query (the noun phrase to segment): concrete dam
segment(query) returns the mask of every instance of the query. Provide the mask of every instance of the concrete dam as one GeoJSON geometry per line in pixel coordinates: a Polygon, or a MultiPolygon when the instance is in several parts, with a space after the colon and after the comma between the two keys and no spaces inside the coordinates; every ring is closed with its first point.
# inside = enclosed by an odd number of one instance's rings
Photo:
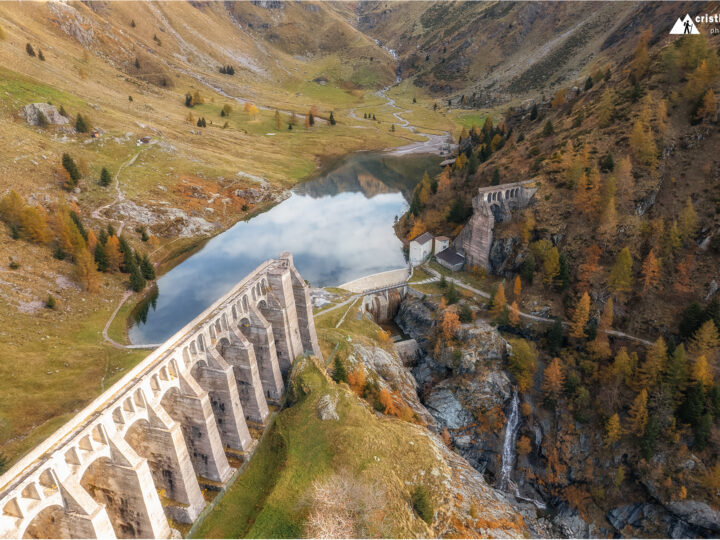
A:
{"type": "Polygon", "coordinates": [[[262,428],[269,418],[268,403],[279,403],[284,391],[284,380],[295,358],[304,354],[320,355],[308,287],[294,266],[292,256],[286,252],[277,259],[264,262],[226,294],[157,349],[97,399],[0,477],[0,538],[168,538],[176,534],[167,520],[192,524],[206,504],[200,485],[222,486],[234,473],[227,456],[245,458],[255,445],[247,425],[262,428]]]}

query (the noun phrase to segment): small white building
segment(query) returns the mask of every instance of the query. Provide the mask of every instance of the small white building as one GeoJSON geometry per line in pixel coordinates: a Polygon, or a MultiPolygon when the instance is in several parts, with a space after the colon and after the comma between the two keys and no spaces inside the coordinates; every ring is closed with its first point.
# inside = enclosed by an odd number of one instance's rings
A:
{"type": "Polygon", "coordinates": [[[432,254],[433,237],[429,232],[425,232],[414,239],[410,241],[409,254],[409,261],[412,266],[417,266],[426,260],[432,254]]]}
{"type": "Polygon", "coordinates": [[[439,236],[434,238],[434,247],[433,254],[436,255],[446,249],[450,244],[450,238],[443,236],[439,236]]]}

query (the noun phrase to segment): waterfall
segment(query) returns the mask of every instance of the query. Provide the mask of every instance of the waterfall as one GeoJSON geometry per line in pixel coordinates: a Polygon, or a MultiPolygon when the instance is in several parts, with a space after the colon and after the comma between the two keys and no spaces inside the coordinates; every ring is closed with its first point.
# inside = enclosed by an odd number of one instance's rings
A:
{"type": "Polygon", "coordinates": [[[509,486],[510,476],[514,466],[516,451],[516,444],[517,432],[519,421],[519,412],[518,414],[519,400],[517,390],[513,389],[510,414],[507,421],[506,429],[502,453],[502,464],[500,473],[497,484],[499,489],[507,491],[509,486]]]}

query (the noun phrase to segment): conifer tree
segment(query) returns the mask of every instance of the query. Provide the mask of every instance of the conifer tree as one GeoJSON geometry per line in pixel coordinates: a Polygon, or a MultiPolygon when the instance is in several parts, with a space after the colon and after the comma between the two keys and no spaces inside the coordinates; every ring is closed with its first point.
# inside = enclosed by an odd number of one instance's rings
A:
{"type": "Polygon", "coordinates": [[[661,375],[666,366],[667,358],[667,347],[665,341],[661,335],[647,352],[645,361],[639,371],[639,383],[642,388],[650,390],[654,389],[658,383],[661,375]]]}
{"type": "Polygon", "coordinates": [[[348,383],[347,372],[343,363],[341,359],[336,354],[333,364],[333,372],[332,377],[334,381],[339,383],[342,382],[348,383]]]}
{"type": "Polygon", "coordinates": [[[514,282],[513,291],[513,295],[515,299],[519,299],[521,295],[522,289],[522,284],[521,279],[519,275],[516,275],[514,282]]]}
{"type": "Polygon", "coordinates": [[[680,344],[674,350],[672,354],[669,358],[664,371],[664,378],[676,404],[680,403],[683,393],[686,389],[689,375],[688,370],[686,354],[684,345],[680,344]]]}
{"type": "Polygon", "coordinates": [[[589,319],[590,305],[590,299],[588,293],[584,292],[575,309],[575,311],[571,322],[569,336],[575,338],[580,339],[585,337],[585,327],[589,319]]]}
{"type": "Polygon", "coordinates": [[[632,434],[639,437],[643,434],[648,420],[647,401],[647,391],[643,388],[633,401],[628,414],[628,433],[632,434]]]}
{"type": "Polygon", "coordinates": [[[133,263],[129,271],[130,286],[135,292],[139,292],[143,290],[146,285],[146,281],[137,265],[133,263]]]}
{"type": "Polygon", "coordinates": [[[690,350],[693,355],[697,356],[704,355],[709,359],[713,360],[720,345],[720,338],[717,329],[713,320],[709,319],[702,324],[698,330],[694,333],[690,343],[690,350]]]}
{"type": "Polygon", "coordinates": [[[99,183],[101,186],[105,187],[109,186],[112,180],[111,174],[110,173],[106,167],[102,167],[101,172],[99,183]]]}
{"type": "Polygon", "coordinates": [[[25,206],[21,212],[20,221],[20,225],[24,237],[31,242],[39,244],[47,244],[50,240],[50,232],[47,224],[47,220],[44,212],[41,208],[37,208],[32,206],[25,206]]]}
{"type": "Polygon", "coordinates": [[[156,273],[154,267],[146,254],[144,254],[141,261],[140,266],[140,270],[144,278],[149,281],[153,281],[156,277],[156,273]]]}
{"type": "Polygon", "coordinates": [[[629,249],[626,245],[620,252],[612,269],[608,280],[608,284],[613,291],[622,298],[626,294],[631,291],[633,285],[632,262],[632,257],[629,249]]]}
{"type": "Polygon", "coordinates": [[[107,267],[110,272],[116,272],[120,270],[120,265],[124,256],[120,250],[119,241],[117,236],[113,235],[108,238],[105,247],[104,245],[107,258],[107,267]]]}
{"type": "Polygon", "coordinates": [[[30,42],[26,43],[26,51],[29,56],[34,57],[35,57],[35,52],[31,44],[29,43],[30,42]]]}
{"type": "Polygon", "coordinates": [[[614,114],[614,103],[615,99],[612,91],[608,88],[606,88],[599,103],[598,114],[598,119],[600,127],[607,127],[611,124],[614,114]]]}
{"type": "Polygon", "coordinates": [[[93,293],[98,291],[99,283],[95,262],[89,253],[86,248],[82,248],[79,252],[74,255],[75,261],[75,273],[77,281],[79,282],[86,291],[93,293]]]}
{"type": "Polygon", "coordinates": [[[87,133],[89,129],[86,121],[83,116],[79,113],[78,114],[76,118],[75,129],[80,133],[87,133]]]}
{"type": "Polygon", "coordinates": [[[106,272],[110,270],[110,264],[106,249],[106,245],[101,242],[98,242],[95,248],[94,253],[94,258],[98,271],[102,272],[106,272]]]}
{"type": "Polygon", "coordinates": [[[553,246],[546,252],[543,262],[543,282],[550,285],[560,273],[560,259],[557,247],[553,246]]]}
{"type": "Polygon", "coordinates": [[[334,117],[332,110],[330,113],[329,120],[330,125],[332,126],[336,125],[336,121],[334,117]]]}
{"type": "Polygon", "coordinates": [[[546,368],[543,375],[542,389],[546,399],[555,403],[561,394],[565,381],[565,377],[560,363],[560,359],[555,357],[546,368]]]}
{"type": "Polygon", "coordinates": [[[695,235],[697,227],[697,220],[698,218],[691,199],[689,196],[680,215],[678,223],[678,230],[682,241],[686,243],[692,240],[695,235]]]}
{"type": "Polygon", "coordinates": [[[622,433],[622,429],[619,417],[617,413],[616,413],[611,416],[607,419],[605,426],[605,433],[604,442],[606,446],[611,446],[619,441],[622,433]]]}
{"type": "Polygon", "coordinates": [[[511,326],[516,327],[520,324],[519,310],[517,302],[514,300],[510,306],[509,315],[509,322],[511,326]]]}
{"type": "Polygon", "coordinates": [[[630,383],[633,373],[634,366],[630,356],[629,356],[625,347],[621,347],[615,357],[612,367],[612,373],[616,376],[622,378],[626,385],[630,383]]]}
{"type": "Polygon", "coordinates": [[[71,185],[74,187],[77,183],[80,178],[80,174],[74,161],[70,155],[65,152],[62,156],[62,166],[67,172],[71,181],[71,185]]]}
{"type": "Polygon", "coordinates": [[[87,233],[86,242],[88,250],[94,256],[94,252],[97,245],[98,241],[96,236],[92,230],[88,230],[87,233]]]}
{"type": "Polygon", "coordinates": [[[643,263],[641,272],[642,274],[643,292],[648,292],[656,289],[657,287],[660,276],[660,268],[659,263],[654,254],[654,250],[652,248],[643,263]]]}
{"type": "Polygon", "coordinates": [[[692,380],[697,383],[701,383],[704,387],[709,389],[714,384],[714,376],[706,358],[705,355],[699,355],[696,359],[693,365],[692,372],[692,380]]]}
{"type": "Polygon", "coordinates": [[[497,288],[492,298],[491,302],[491,306],[490,313],[495,317],[501,315],[506,306],[507,302],[505,293],[504,284],[500,283],[497,288]]]}

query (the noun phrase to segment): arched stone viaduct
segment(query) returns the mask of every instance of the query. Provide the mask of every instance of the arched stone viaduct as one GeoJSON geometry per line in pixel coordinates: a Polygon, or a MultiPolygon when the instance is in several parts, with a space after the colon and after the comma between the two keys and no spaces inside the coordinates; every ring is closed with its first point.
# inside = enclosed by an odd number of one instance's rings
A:
{"type": "Polygon", "coordinates": [[[537,190],[538,183],[534,179],[525,181],[481,188],[473,199],[473,214],[469,221],[454,241],[455,248],[465,253],[466,265],[473,266],[489,267],[489,256],[492,243],[494,226],[495,222],[509,219],[513,210],[526,207],[537,190]]]}
{"type": "Polygon", "coordinates": [[[223,484],[233,473],[227,455],[242,455],[254,446],[247,424],[264,425],[269,415],[268,403],[278,403],[284,391],[284,378],[297,355],[308,354],[320,355],[307,285],[296,270],[290,254],[282,254],[279,259],[265,262],[216,302],[0,478],[0,538],[169,538],[172,532],[167,519],[191,524],[205,505],[200,484],[223,484]]]}

